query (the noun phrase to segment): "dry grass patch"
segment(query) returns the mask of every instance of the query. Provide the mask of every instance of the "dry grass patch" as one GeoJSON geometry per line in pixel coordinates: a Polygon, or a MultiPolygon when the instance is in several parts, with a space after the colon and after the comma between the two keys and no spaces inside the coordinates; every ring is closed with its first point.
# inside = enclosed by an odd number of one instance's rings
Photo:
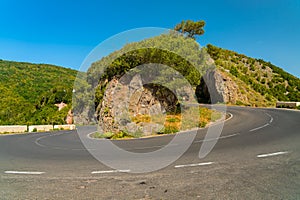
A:
{"type": "MultiPolygon", "coordinates": [[[[141,115],[141,114],[134,116],[130,119],[134,122],[138,124],[143,123],[154,123],[163,125],[164,128],[160,132],[155,134],[171,134],[176,133],[180,131],[184,131],[193,129],[198,128],[202,128],[206,127],[209,123],[214,122],[222,118],[223,114],[221,112],[203,107],[192,107],[182,108],[180,113],[174,113],[170,114],[170,113],[165,114],[153,115],[141,115]]],[[[113,133],[95,134],[92,136],[99,138],[115,139],[130,138],[135,138],[142,137],[144,133],[129,133],[125,131],[122,131],[118,133],[113,133]]]]}

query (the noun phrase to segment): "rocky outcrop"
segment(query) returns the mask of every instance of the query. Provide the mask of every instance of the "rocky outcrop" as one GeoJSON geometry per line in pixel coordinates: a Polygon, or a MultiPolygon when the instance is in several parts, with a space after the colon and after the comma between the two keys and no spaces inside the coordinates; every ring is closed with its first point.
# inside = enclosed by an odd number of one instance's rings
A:
{"type": "Polygon", "coordinates": [[[197,88],[198,100],[203,103],[209,102],[210,103],[225,103],[236,104],[238,100],[239,101],[247,101],[247,97],[241,93],[239,88],[235,81],[234,81],[227,75],[218,70],[209,70],[203,77],[201,81],[201,86],[200,84],[197,88]]]}
{"type": "Polygon", "coordinates": [[[145,135],[148,135],[154,132],[158,132],[163,128],[163,124],[153,122],[151,117],[160,115],[164,115],[167,113],[174,112],[177,108],[178,99],[174,93],[168,89],[162,86],[153,84],[143,84],[143,81],[140,75],[135,75],[129,82],[115,78],[108,83],[102,102],[97,110],[98,110],[98,115],[99,125],[103,132],[117,132],[121,131],[136,132],[141,132],[145,135]],[[148,120],[139,119],[144,117],[148,120]]]}
{"type": "Polygon", "coordinates": [[[73,114],[71,108],[68,112],[66,119],[66,122],[68,125],[73,124],[73,114]]]}
{"type": "MultiPolygon", "coordinates": [[[[153,116],[164,115],[175,111],[178,107],[178,101],[177,97],[179,92],[183,102],[188,102],[195,93],[187,88],[179,88],[175,92],[175,94],[167,88],[159,85],[151,84],[143,84],[143,78],[139,75],[135,75],[129,80],[121,80],[115,77],[107,84],[103,99],[97,110],[97,117],[99,126],[103,132],[113,132],[126,131],[131,133],[140,132],[144,135],[148,135],[154,132],[159,132],[163,127],[164,123],[158,123],[153,121],[153,116]]],[[[208,103],[229,103],[234,104],[239,100],[245,98],[241,93],[238,86],[230,77],[218,70],[209,70],[203,77],[200,85],[196,88],[196,92],[199,102],[208,103]]]]}

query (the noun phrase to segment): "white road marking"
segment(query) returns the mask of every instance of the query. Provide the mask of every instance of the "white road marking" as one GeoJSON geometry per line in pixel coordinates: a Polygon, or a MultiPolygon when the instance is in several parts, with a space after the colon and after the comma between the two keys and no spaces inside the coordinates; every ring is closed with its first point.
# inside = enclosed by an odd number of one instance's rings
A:
{"type": "Polygon", "coordinates": [[[129,168],[128,170],[114,170],[100,171],[94,171],[90,173],[92,174],[98,174],[113,173],[126,173],[130,172],[129,168]]]}
{"type": "Polygon", "coordinates": [[[35,140],[35,144],[41,147],[47,147],[47,146],[40,143],[40,139],[41,140],[48,137],[58,136],[63,134],[67,132],[62,132],[60,133],[56,133],[58,134],[53,133],[49,133],[46,135],[40,137],[35,140]]]}
{"type": "Polygon", "coordinates": [[[50,133],[46,135],[40,137],[35,140],[35,144],[41,147],[45,148],[49,148],[57,150],[65,150],[80,151],[93,150],[97,150],[95,149],[79,148],[75,148],[71,149],[62,147],[52,146],[47,146],[43,144],[40,143],[41,140],[46,138],[55,136],[59,136],[68,132],[62,132],[61,133],[57,133],[57,134],[54,133],[50,133]]]}
{"type": "Polygon", "coordinates": [[[217,138],[213,138],[205,140],[198,140],[193,143],[196,143],[203,142],[216,140],[221,139],[223,139],[233,137],[238,135],[241,133],[237,133],[229,135],[219,137],[217,138]]]}
{"type": "Polygon", "coordinates": [[[213,164],[215,162],[204,162],[206,163],[202,163],[190,164],[180,165],[176,165],[175,168],[191,167],[198,166],[204,166],[213,164]]]}
{"type": "Polygon", "coordinates": [[[46,173],[44,172],[37,172],[23,171],[5,171],[6,174],[18,174],[33,175],[40,175],[46,173]]]}
{"type": "Polygon", "coordinates": [[[250,130],[249,132],[257,131],[258,130],[266,127],[270,125],[269,123],[268,123],[264,125],[250,130]]]}
{"type": "Polygon", "coordinates": [[[273,153],[263,154],[257,155],[257,158],[262,158],[274,156],[286,154],[290,153],[286,151],[284,152],[277,152],[273,153]]]}
{"type": "Polygon", "coordinates": [[[266,113],[266,116],[267,114],[270,118],[269,124],[270,123],[271,124],[272,123],[274,119],[273,118],[270,114],[266,113]]]}
{"type": "Polygon", "coordinates": [[[249,132],[257,131],[258,130],[266,127],[270,125],[272,124],[270,123],[272,123],[274,119],[270,114],[266,113],[265,114],[270,117],[269,123],[266,124],[256,128],[250,130],[249,132]]]}
{"type": "MultiPolygon", "coordinates": [[[[127,150],[140,150],[147,149],[160,148],[164,147],[167,145],[156,145],[156,146],[142,147],[131,148],[127,150]]],[[[168,146],[177,146],[180,144],[170,144],[168,146]]]]}

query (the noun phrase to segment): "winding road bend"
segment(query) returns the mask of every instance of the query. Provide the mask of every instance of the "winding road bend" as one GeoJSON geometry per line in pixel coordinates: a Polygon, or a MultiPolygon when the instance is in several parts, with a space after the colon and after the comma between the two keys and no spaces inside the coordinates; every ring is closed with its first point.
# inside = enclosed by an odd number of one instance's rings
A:
{"type": "MultiPolygon", "coordinates": [[[[131,173],[129,168],[118,170],[112,169],[98,161],[89,153],[81,142],[80,137],[87,137],[87,133],[92,132],[94,127],[80,127],[83,131],[78,135],[77,131],[66,131],[46,133],[36,133],[0,136],[0,199],[198,199],[300,199],[300,112],[290,110],[268,109],[259,109],[239,107],[228,107],[227,111],[232,114],[232,118],[226,121],[220,137],[212,151],[203,159],[199,159],[199,150],[204,141],[204,137],[207,129],[203,129],[198,132],[190,147],[177,161],[166,167],[154,172],[137,174],[131,173]]],[[[141,153],[155,151],[169,143],[174,135],[135,140],[121,141],[113,141],[116,145],[128,151],[141,153]]],[[[152,161],[159,163],[162,158],[158,158],[152,161]]],[[[182,145],[179,143],[172,148],[178,148],[182,145]]]]}

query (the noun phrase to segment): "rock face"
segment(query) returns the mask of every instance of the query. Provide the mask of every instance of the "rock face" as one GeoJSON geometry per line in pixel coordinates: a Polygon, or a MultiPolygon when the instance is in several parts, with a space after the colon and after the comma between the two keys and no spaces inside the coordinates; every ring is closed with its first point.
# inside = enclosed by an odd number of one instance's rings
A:
{"type": "Polygon", "coordinates": [[[198,86],[196,90],[199,95],[198,99],[200,102],[221,103],[227,103],[236,104],[237,100],[246,100],[247,97],[242,94],[241,93],[238,86],[230,77],[225,75],[225,73],[223,73],[217,70],[210,70],[204,75],[201,81],[201,85],[198,86]]]}
{"type": "MultiPolygon", "coordinates": [[[[144,135],[148,135],[154,132],[159,132],[163,128],[164,122],[158,122],[153,120],[153,116],[162,116],[161,118],[165,119],[167,113],[171,113],[178,109],[178,101],[177,96],[180,90],[181,102],[185,102],[189,103],[189,99],[193,99],[194,92],[190,91],[186,88],[178,88],[177,95],[165,87],[153,84],[143,84],[143,81],[140,75],[135,75],[129,80],[121,80],[115,77],[108,83],[101,103],[97,109],[97,117],[99,126],[103,132],[113,132],[126,131],[132,133],[141,133],[144,135]]],[[[235,82],[229,77],[217,70],[209,70],[203,77],[200,85],[196,88],[196,92],[199,102],[208,103],[230,103],[235,104],[237,100],[244,98],[235,82]]]]}
{"type": "Polygon", "coordinates": [[[175,112],[178,101],[176,96],[173,92],[162,86],[151,84],[143,85],[140,75],[136,75],[128,82],[115,78],[108,83],[102,102],[98,109],[98,115],[99,125],[103,132],[112,132],[127,131],[132,133],[137,132],[143,133],[143,135],[148,135],[154,132],[158,132],[163,128],[163,124],[153,122],[151,116],[165,115],[168,112],[175,112]]]}
{"type": "Polygon", "coordinates": [[[68,114],[66,118],[66,122],[68,125],[73,124],[73,114],[71,109],[70,111],[69,109],[68,114]]]}

